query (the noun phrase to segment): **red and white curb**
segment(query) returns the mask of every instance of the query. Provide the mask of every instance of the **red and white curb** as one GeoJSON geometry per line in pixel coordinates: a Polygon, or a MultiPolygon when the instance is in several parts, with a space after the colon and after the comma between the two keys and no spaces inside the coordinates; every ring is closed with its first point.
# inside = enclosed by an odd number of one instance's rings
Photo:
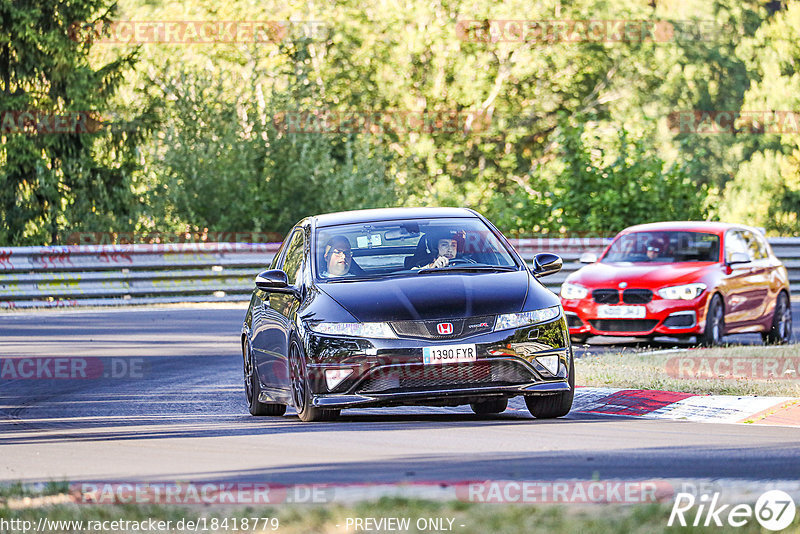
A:
{"type": "Polygon", "coordinates": [[[571,413],[585,413],[628,416],[648,418],[723,423],[750,423],[800,427],[800,398],[720,395],[699,395],[677,392],[612,388],[577,387],[571,413]]]}

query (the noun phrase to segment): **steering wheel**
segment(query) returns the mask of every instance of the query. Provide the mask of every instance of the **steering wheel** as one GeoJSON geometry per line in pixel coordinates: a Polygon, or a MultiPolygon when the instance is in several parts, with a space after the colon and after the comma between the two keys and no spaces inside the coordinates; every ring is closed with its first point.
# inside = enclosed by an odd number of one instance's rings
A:
{"type": "Polygon", "coordinates": [[[457,258],[450,259],[448,263],[448,265],[459,264],[474,264],[478,263],[478,262],[471,258],[463,257],[455,257],[457,258]]]}

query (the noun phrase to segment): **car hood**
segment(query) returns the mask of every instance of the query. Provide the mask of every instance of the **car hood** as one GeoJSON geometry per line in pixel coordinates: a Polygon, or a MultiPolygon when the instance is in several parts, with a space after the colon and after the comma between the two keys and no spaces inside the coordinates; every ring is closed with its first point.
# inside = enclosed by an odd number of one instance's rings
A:
{"type": "Polygon", "coordinates": [[[619,283],[626,282],[628,287],[658,288],[667,285],[675,285],[698,281],[713,263],[686,263],[674,264],[662,263],[648,264],[620,262],[616,263],[598,263],[583,267],[566,280],[571,283],[578,283],[589,288],[610,287],[619,287],[619,283]]]}
{"type": "Polygon", "coordinates": [[[521,310],[525,302],[531,276],[526,271],[501,273],[435,274],[377,280],[330,283],[320,284],[318,288],[334,299],[360,322],[423,320],[446,318],[456,318],[517,312],[521,310]]]}

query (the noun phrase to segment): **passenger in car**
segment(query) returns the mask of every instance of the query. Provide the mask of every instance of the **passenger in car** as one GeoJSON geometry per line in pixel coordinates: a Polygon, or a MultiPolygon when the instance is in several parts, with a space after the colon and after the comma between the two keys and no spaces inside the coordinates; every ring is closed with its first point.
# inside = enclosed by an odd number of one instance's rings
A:
{"type": "Polygon", "coordinates": [[[344,236],[339,235],[333,237],[325,244],[324,259],[325,268],[322,273],[323,277],[353,276],[353,274],[349,272],[352,260],[352,250],[349,240],[344,236]]]}

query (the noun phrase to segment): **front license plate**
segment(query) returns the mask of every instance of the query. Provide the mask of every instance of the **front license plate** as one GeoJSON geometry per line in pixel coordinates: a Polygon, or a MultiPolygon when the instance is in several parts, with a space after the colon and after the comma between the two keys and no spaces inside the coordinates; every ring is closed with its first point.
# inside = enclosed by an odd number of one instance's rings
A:
{"type": "Polygon", "coordinates": [[[606,305],[600,305],[597,309],[598,318],[646,318],[646,306],[606,305]]]}
{"type": "Polygon", "coordinates": [[[462,362],[472,362],[476,361],[476,351],[475,344],[465,344],[461,345],[445,345],[433,347],[423,347],[423,363],[435,365],[438,364],[462,362]]]}

